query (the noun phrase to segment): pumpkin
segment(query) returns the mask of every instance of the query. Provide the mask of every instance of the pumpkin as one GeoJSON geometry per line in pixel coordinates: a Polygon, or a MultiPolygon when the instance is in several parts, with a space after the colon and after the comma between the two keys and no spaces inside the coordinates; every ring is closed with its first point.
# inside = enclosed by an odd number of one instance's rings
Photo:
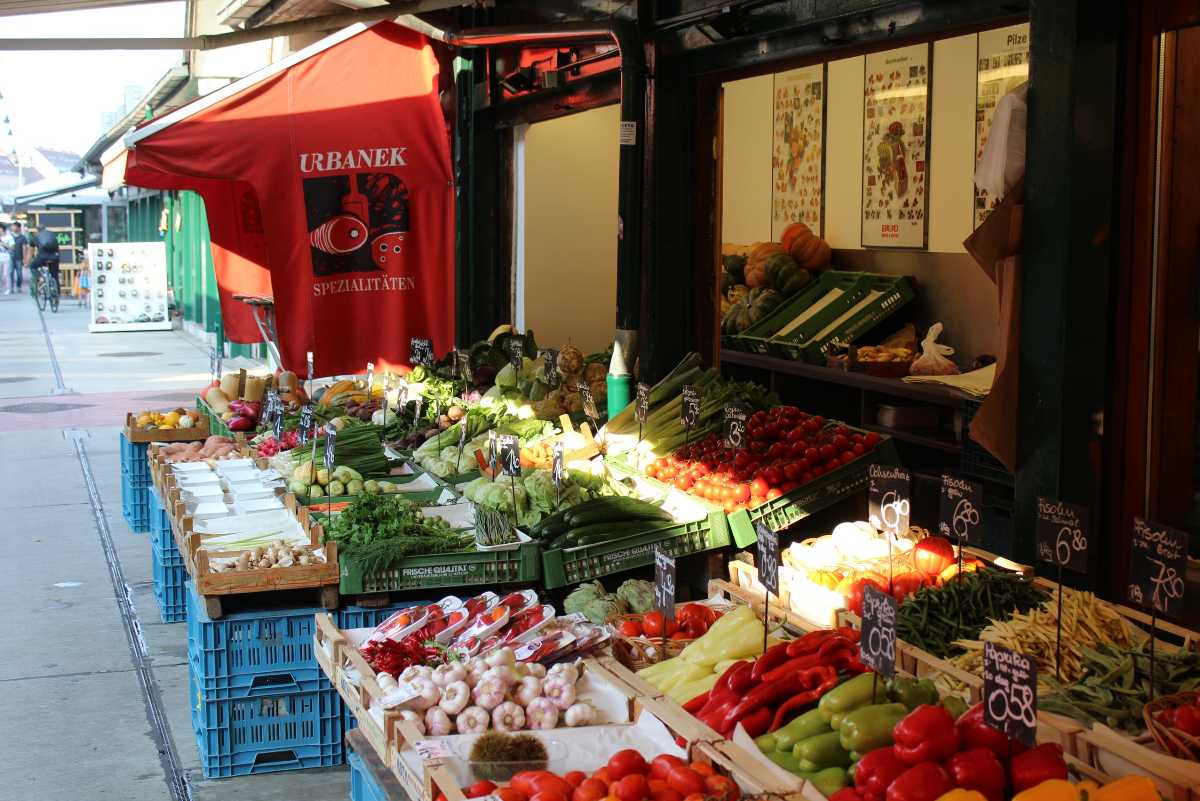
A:
{"type": "Polygon", "coordinates": [[[745,255],[733,254],[722,256],[722,265],[724,272],[734,277],[736,283],[743,280],[747,259],[745,255]]]}
{"type": "Polygon", "coordinates": [[[722,332],[731,335],[741,334],[773,311],[782,300],[782,296],[774,290],[769,288],[756,288],[750,290],[746,296],[733,304],[723,318],[722,323],[722,332]]]}
{"type": "Polygon", "coordinates": [[[804,237],[809,237],[814,234],[807,225],[801,222],[794,222],[785,228],[780,239],[781,244],[785,251],[790,252],[793,245],[797,239],[804,237]]]}
{"type": "Polygon", "coordinates": [[[750,288],[743,284],[735,284],[727,291],[726,295],[731,302],[737,302],[744,299],[748,295],[750,288]]]}
{"type": "Polygon", "coordinates": [[[722,321],[722,333],[729,335],[739,335],[752,325],[748,304],[743,300],[733,304],[725,315],[722,321]]]}
{"type": "Polygon", "coordinates": [[[818,237],[806,226],[801,223],[794,223],[784,230],[783,244],[790,256],[803,267],[810,270],[820,269],[828,265],[831,255],[831,251],[827,243],[818,237]]]}
{"type": "Polygon", "coordinates": [[[781,244],[773,242],[758,243],[751,251],[747,259],[747,269],[762,263],[770,256],[779,253],[785,252],[781,244]]]}
{"type": "Polygon", "coordinates": [[[753,289],[767,286],[768,282],[765,263],[760,261],[752,265],[748,264],[745,273],[745,279],[747,286],[753,289]]]}

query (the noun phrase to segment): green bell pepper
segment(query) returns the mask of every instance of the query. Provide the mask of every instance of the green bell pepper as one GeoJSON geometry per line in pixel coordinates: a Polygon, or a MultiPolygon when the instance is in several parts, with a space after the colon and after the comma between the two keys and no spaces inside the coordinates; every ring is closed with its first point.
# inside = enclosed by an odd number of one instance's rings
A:
{"type": "Polygon", "coordinates": [[[941,704],[950,714],[956,721],[968,710],[969,706],[965,700],[958,696],[954,695],[949,695],[942,699],[941,704]]]}
{"type": "Polygon", "coordinates": [[[878,680],[876,674],[867,672],[859,675],[839,685],[821,697],[817,707],[825,720],[832,721],[835,714],[843,715],[862,706],[887,702],[886,682],[878,680]]]}
{"type": "Polygon", "coordinates": [[[887,683],[887,693],[890,701],[902,703],[911,711],[923,704],[937,704],[939,700],[939,694],[932,681],[925,679],[901,678],[894,678],[887,683]]]}
{"type": "Polygon", "coordinates": [[[845,769],[838,767],[832,767],[813,772],[800,771],[795,774],[813,784],[820,793],[827,798],[849,785],[849,780],[845,769]]]}
{"type": "Polygon", "coordinates": [[[818,710],[814,709],[795,718],[786,725],[773,732],[776,742],[775,746],[777,750],[792,751],[796,744],[811,737],[832,731],[828,723],[818,710]]]}
{"type": "Polygon", "coordinates": [[[797,760],[790,751],[776,751],[766,752],[767,758],[780,767],[792,773],[796,774],[800,774],[799,764],[797,760]]]}
{"type": "Polygon", "coordinates": [[[841,746],[849,751],[865,754],[878,748],[886,747],[893,744],[892,732],[895,725],[910,713],[902,703],[886,703],[861,707],[847,714],[843,720],[839,732],[841,746]]]}
{"type": "Polygon", "coordinates": [[[846,749],[841,746],[838,732],[830,732],[813,736],[797,742],[793,749],[793,754],[799,761],[801,770],[810,771],[819,771],[829,767],[846,767],[850,762],[849,755],[846,749]]]}

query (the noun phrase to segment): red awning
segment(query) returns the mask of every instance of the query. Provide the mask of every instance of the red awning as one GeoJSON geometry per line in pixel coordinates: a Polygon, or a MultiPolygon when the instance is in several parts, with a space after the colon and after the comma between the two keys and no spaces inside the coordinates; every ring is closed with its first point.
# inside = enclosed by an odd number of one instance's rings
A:
{"type": "Polygon", "coordinates": [[[452,347],[454,326],[453,189],[448,139],[437,94],[438,62],[423,36],[386,21],[369,26],[352,26],[272,66],[149,123],[130,135],[125,178],[131,185],[196,190],[205,197],[221,286],[223,315],[229,323],[230,293],[274,294],[282,360],[286,369],[304,370],[306,351],[313,351],[317,375],[360,372],[367,362],[406,364],[410,337],[431,337],[440,352],[452,347]],[[269,267],[269,284],[263,293],[262,265],[269,267]]]}

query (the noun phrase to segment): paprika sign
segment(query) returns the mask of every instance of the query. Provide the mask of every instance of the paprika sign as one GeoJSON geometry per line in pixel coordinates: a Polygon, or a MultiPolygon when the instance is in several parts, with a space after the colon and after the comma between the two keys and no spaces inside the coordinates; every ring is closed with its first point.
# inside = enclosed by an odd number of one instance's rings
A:
{"type": "Polygon", "coordinates": [[[675,558],[660,550],[655,550],[655,607],[669,620],[674,620],[675,616],[674,608],[676,568],[675,558]]]}
{"type": "Polygon", "coordinates": [[[896,618],[898,603],[895,598],[867,583],[863,593],[862,619],[860,643],[861,661],[876,672],[889,679],[895,675],[895,664],[896,618]]]}
{"type": "Polygon", "coordinates": [[[939,531],[943,536],[969,542],[979,542],[982,536],[982,527],[983,487],[978,483],[947,474],[943,474],[940,490],[940,511],[941,515],[939,531]]]}
{"type": "Polygon", "coordinates": [[[1042,561],[1081,573],[1087,572],[1088,526],[1088,507],[1039,496],[1036,523],[1036,544],[1038,558],[1042,561]]]}
{"type": "Polygon", "coordinates": [[[1182,613],[1188,545],[1188,537],[1184,532],[1135,517],[1132,536],[1128,586],[1128,596],[1130,601],[1144,608],[1153,609],[1156,614],[1175,617],[1182,613]]]}
{"type": "Polygon", "coordinates": [[[1036,704],[1037,668],[1033,659],[1017,651],[984,641],[984,723],[1031,747],[1035,745],[1037,726],[1036,704]]]}
{"type": "Polygon", "coordinates": [[[758,559],[758,570],[759,580],[770,594],[779,596],[779,583],[778,572],[780,559],[778,534],[770,530],[761,521],[756,524],[758,559]]]}
{"type": "Polygon", "coordinates": [[[895,538],[904,534],[909,530],[910,510],[910,477],[908,472],[902,468],[876,464],[871,464],[869,468],[869,512],[871,524],[895,538]]]}

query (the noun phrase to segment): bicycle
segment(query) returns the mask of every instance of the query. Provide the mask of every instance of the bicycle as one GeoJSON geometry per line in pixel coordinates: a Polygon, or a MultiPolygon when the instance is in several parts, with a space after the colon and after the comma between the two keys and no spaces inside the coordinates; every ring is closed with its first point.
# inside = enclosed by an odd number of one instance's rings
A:
{"type": "Polygon", "coordinates": [[[48,304],[53,312],[57,312],[59,307],[60,293],[58,282],[50,272],[48,266],[43,264],[39,266],[34,281],[34,295],[39,311],[44,311],[48,304]]]}

